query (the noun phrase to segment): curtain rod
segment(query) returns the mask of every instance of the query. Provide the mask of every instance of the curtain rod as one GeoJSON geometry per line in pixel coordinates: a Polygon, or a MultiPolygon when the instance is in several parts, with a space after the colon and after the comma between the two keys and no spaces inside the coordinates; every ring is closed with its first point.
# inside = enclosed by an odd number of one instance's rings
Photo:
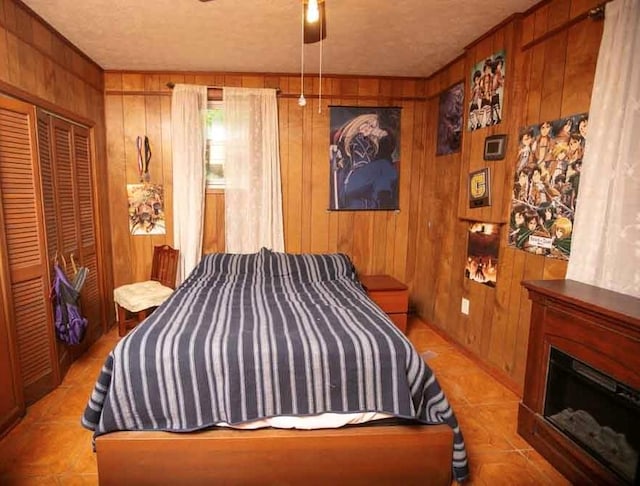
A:
{"type": "MultiPolygon", "coordinates": [[[[223,90],[224,87],[222,86],[218,86],[206,85],[207,89],[219,90],[223,90]]],[[[168,88],[172,89],[175,87],[175,83],[173,82],[167,82],[166,85],[168,88]]],[[[281,92],[280,88],[275,88],[277,94],[278,93],[279,94],[281,92]]]]}

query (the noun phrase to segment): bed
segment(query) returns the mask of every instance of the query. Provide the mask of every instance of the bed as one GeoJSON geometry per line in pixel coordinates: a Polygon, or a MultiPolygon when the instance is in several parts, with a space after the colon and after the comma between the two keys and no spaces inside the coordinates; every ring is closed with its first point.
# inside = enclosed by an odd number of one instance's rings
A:
{"type": "Polygon", "coordinates": [[[314,483],[385,484],[450,484],[452,476],[460,482],[468,476],[466,449],[457,420],[433,373],[406,338],[363,291],[349,257],[341,254],[295,255],[262,250],[254,254],[208,254],[166,302],[117,344],[106,360],[82,417],[82,424],[93,431],[100,484],[310,484],[314,483]],[[272,422],[284,417],[302,422],[325,417],[343,417],[357,414],[377,418],[363,424],[307,430],[307,425],[293,425],[296,429],[275,429],[272,422]],[[257,430],[238,430],[264,420],[270,427],[257,430]]]}

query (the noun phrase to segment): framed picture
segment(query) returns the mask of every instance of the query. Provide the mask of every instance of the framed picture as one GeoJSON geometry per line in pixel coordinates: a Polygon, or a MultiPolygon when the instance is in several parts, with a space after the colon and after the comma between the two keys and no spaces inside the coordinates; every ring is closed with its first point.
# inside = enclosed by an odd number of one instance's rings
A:
{"type": "Polygon", "coordinates": [[[505,50],[501,50],[476,63],[471,69],[470,86],[470,95],[468,119],[468,130],[472,131],[501,123],[502,117],[502,108],[504,96],[504,88],[506,68],[505,50]]]}
{"type": "Polygon", "coordinates": [[[437,138],[436,155],[445,155],[461,151],[461,145],[463,118],[464,82],[459,82],[441,94],[439,100],[439,113],[437,138]]]}
{"type": "Polygon", "coordinates": [[[366,107],[330,106],[330,131],[329,152],[330,174],[330,210],[399,210],[398,184],[400,159],[400,119],[401,109],[397,107],[366,107]]]}
{"type": "Polygon", "coordinates": [[[484,151],[483,158],[488,161],[493,160],[502,160],[505,156],[507,136],[506,134],[502,134],[498,135],[494,135],[485,137],[484,151]]]}
{"type": "Polygon", "coordinates": [[[469,202],[470,208],[474,208],[486,206],[490,206],[490,175],[489,168],[484,168],[469,174],[469,202]]]}

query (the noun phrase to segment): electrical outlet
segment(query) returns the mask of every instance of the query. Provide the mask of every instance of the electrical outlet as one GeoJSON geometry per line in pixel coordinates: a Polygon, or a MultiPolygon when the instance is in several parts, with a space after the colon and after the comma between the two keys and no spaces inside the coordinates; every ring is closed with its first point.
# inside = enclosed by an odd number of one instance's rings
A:
{"type": "Polygon", "coordinates": [[[469,300],[465,298],[462,298],[461,305],[461,312],[466,315],[469,315],[469,300]]]}

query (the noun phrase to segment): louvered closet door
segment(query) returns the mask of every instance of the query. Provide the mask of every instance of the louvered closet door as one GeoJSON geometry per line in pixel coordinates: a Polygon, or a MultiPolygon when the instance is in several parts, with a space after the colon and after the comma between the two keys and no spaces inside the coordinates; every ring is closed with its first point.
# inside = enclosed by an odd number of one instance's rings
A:
{"type": "MultiPolygon", "coordinates": [[[[5,250],[6,244],[3,201],[0,197],[0,391],[0,436],[14,424],[24,413],[25,408],[16,343],[17,342],[14,324],[13,304],[11,300],[11,284],[8,255],[5,250]]],[[[9,120],[24,115],[19,112],[15,113],[0,98],[0,167],[4,166],[8,158],[9,136],[9,130],[2,128],[9,125],[9,120]]],[[[11,132],[15,132],[16,128],[12,128],[11,132]]]]}
{"type": "Polygon", "coordinates": [[[50,303],[46,251],[42,217],[42,204],[35,144],[35,113],[29,105],[10,100],[0,100],[0,182],[5,241],[8,281],[4,290],[4,297],[16,336],[16,344],[24,395],[27,403],[33,402],[58,385],[58,370],[50,303]]]}
{"type": "MultiPolygon", "coordinates": [[[[37,132],[39,163],[41,179],[45,234],[47,243],[49,274],[50,280],[54,274],[53,263],[60,252],[61,247],[59,227],[60,223],[58,216],[56,196],[55,171],[53,163],[53,153],[51,143],[52,119],[50,115],[42,110],[37,110],[37,132]]],[[[73,357],[69,347],[56,338],[56,344],[60,377],[62,380],[72,363],[73,357]]],[[[58,260],[62,263],[62,259],[58,260]]]]}
{"type": "Polygon", "coordinates": [[[92,164],[91,157],[90,132],[85,127],[73,126],[73,153],[77,199],[78,199],[80,259],[82,265],[88,268],[89,272],[81,294],[82,308],[85,315],[89,320],[88,337],[98,336],[102,333],[101,322],[101,313],[98,264],[97,257],[96,235],[93,190],[91,171],[92,164]]]}
{"type": "Polygon", "coordinates": [[[54,172],[54,179],[56,194],[56,206],[59,224],[58,229],[60,246],[58,251],[62,257],[62,264],[66,264],[65,270],[69,276],[73,275],[70,255],[79,256],[79,233],[77,196],[74,190],[75,184],[74,180],[72,126],[69,122],[51,116],[51,143],[54,172]]]}
{"type": "Polygon", "coordinates": [[[60,250],[59,235],[58,228],[60,223],[57,218],[55,176],[52,158],[51,141],[51,133],[52,125],[50,115],[38,109],[37,116],[37,133],[41,180],[43,196],[43,204],[45,220],[45,229],[48,252],[48,259],[51,264],[60,250]]]}

